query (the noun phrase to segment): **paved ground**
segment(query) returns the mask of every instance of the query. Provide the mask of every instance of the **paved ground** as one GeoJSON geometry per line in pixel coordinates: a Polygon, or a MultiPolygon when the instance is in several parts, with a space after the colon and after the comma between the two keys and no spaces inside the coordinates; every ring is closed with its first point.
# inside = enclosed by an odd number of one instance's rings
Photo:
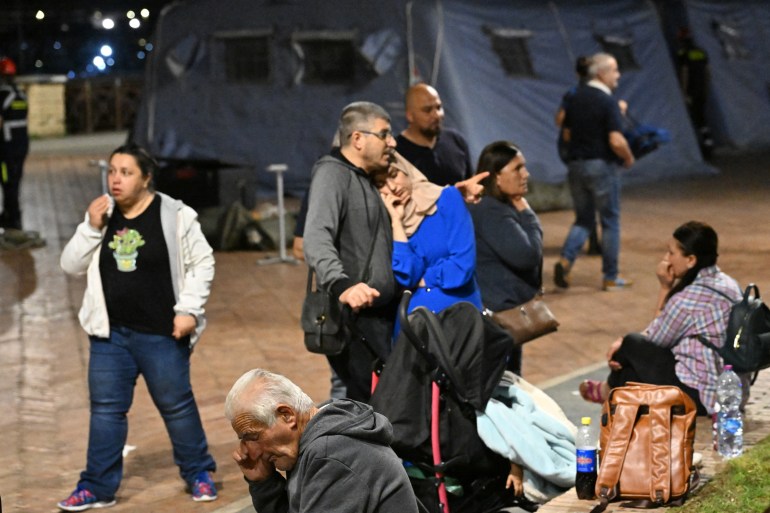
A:
{"type": "MultiPolygon", "coordinates": [[[[0,493],[6,512],[56,511],[55,502],[67,496],[74,486],[85,460],[88,408],[86,378],[87,340],[76,320],[84,286],[83,279],[66,277],[58,267],[59,255],[91,199],[100,193],[98,171],[88,161],[101,158],[123,138],[119,135],[85,140],[71,139],[35,144],[27,166],[23,195],[26,228],[40,231],[49,244],[41,249],[0,252],[0,428],[4,442],[0,447],[0,493]]],[[[551,391],[574,422],[586,413],[596,417],[597,408],[582,402],[571,393],[580,377],[588,373],[603,375],[601,360],[608,343],[625,332],[642,328],[652,316],[657,289],[654,268],[663,251],[663,243],[679,223],[696,218],[713,224],[721,236],[720,266],[743,284],[756,280],[762,290],[770,290],[770,234],[769,177],[766,155],[723,156],[715,163],[724,170],[720,176],[638,186],[624,190],[622,268],[627,276],[637,281],[634,290],[608,294],[600,291],[600,260],[587,256],[577,262],[570,291],[553,291],[551,270],[572,218],[570,211],[541,213],[545,234],[547,300],[562,324],[559,331],[525,347],[524,374],[530,381],[551,391]]],[[[129,452],[115,512],[249,511],[245,485],[229,456],[236,440],[222,413],[224,397],[235,379],[243,372],[258,365],[288,375],[320,402],[328,396],[328,371],[324,358],[304,352],[298,322],[306,272],[304,265],[257,266],[258,252],[217,253],[217,274],[208,307],[210,326],[192,358],[193,384],[212,452],[220,465],[216,476],[221,499],[211,504],[192,504],[173,464],[166,433],[140,379],[130,417],[129,452]]]]}

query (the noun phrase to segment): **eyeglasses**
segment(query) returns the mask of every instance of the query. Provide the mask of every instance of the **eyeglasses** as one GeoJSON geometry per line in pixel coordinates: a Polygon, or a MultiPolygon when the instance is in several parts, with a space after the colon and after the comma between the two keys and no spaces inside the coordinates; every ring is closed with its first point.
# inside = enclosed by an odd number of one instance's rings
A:
{"type": "Polygon", "coordinates": [[[372,135],[384,142],[387,142],[389,139],[394,137],[392,131],[387,129],[385,129],[379,132],[375,132],[364,130],[356,130],[359,132],[366,134],[372,135]]]}

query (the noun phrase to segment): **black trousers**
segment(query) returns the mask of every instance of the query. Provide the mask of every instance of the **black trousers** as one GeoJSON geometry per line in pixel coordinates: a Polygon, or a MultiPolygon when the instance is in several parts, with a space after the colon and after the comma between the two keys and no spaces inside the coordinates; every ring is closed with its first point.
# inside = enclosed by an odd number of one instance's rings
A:
{"type": "Polygon", "coordinates": [[[607,380],[610,388],[624,386],[629,382],[637,382],[658,385],[669,385],[678,387],[693,399],[697,407],[698,415],[708,415],[707,410],[701,402],[698,390],[688,386],[681,382],[675,372],[676,358],[669,348],[664,348],[656,345],[640,333],[633,333],[625,336],[619,349],[614,355],[614,359],[622,365],[622,369],[618,371],[612,370],[607,380]]]}
{"type": "Polygon", "coordinates": [[[8,154],[0,158],[0,182],[2,186],[3,196],[3,210],[1,223],[3,227],[10,228],[21,229],[21,213],[19,197],[20,193],[20,187],[23,171],[23,166],[26,155],[16,155],[8,154]]]}
{"type": "Polygon", "coordinates": [[[371,381],[372,373],[379,359],[384,362],[390,354],[396,311],[396,302],[381,307],[362,309],[351,322],[351,338],[345,350],[338,355],[327,356],[331,366],[346,386],[347,392],[346,397],[363,402],[368,402],[371,392],[371,381]]]}

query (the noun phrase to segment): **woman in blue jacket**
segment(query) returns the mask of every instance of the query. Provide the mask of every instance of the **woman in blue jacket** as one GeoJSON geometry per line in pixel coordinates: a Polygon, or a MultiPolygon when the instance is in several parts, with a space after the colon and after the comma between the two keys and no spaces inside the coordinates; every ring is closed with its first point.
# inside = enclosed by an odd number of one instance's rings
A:
{"type": "Polygon", "coordinates": [[[476,249],[472,221],[461,192],[455,187],[441,187],[431,183],[412,165],[400,155],[396,155],[396,161],[386,174],[374,177],[390,216],[394,242],[393,255],[393,269],[396,280],[402,286],[413,291],[410,310],[422,305],[436,313],[460,301],[468,301],[481,310],[481,296],[475,279],[476,249]]]}

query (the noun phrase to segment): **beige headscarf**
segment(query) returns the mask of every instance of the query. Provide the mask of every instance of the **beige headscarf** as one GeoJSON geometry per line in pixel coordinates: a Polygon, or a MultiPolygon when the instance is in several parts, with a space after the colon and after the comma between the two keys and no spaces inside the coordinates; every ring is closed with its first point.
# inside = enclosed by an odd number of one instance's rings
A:
{"type": "Polygon", "coordinates": [[[410,201],[405,206],[405,213],[402,221],[407,237],[412,236],[417,230],[424,217],[434,214],[437,210],[436,204],[442,192],[443,187],[432,183],[428,181],[427,177],[405,158],[395,151],[394,156],[395,160],[391,165],[407,176],[410,180],[412,184],[412,192],[410,201]]]}

